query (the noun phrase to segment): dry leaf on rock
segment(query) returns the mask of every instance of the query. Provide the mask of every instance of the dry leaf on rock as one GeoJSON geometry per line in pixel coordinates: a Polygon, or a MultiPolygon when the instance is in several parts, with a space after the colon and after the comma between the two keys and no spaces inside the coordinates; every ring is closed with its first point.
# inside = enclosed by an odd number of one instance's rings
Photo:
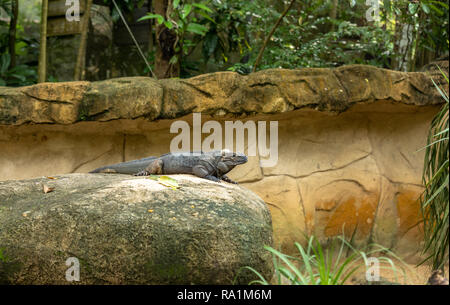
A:
{"type": "Polygon", "coordinates": [[[53,187],[48,187],[48,186],[44,184],[43,187],[43,192],[46,193],[52,192],[55,188],[53,187]]]}

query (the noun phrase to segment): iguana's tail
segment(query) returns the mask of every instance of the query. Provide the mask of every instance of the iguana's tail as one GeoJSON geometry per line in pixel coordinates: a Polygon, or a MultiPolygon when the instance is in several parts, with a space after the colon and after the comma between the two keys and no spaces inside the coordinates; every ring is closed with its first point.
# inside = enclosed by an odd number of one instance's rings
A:
{"type": "Polygon", "coordinates": [[[143,170],[152,162],[159,157],[149,157],[141,159],[125,162],[119,163],[98,168],[89,173],[113,173],[128,174],[132,175],[137,173],[143,170]]]}

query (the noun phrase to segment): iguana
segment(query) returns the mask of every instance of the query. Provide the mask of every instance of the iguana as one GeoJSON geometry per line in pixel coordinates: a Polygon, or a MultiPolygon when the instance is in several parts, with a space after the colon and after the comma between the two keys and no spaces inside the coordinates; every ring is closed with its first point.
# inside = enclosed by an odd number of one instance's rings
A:
{"type": "Polygon", "coordinates": [[[245,154],[239,153],[234,153],[226,150],[216,151],[195,153],[191,152],[185,153],[170,153],[162,155],[159,157],[150,157],[116,164],[102,167],[89,172],[92,173],[115,173],[130,174],[138,176],[169,174],[192,174],[196,176],[217,182],[224,181],[231,183],[237,184],[225,175],[237,165],[246,163],[248,159],[245,154]]]}

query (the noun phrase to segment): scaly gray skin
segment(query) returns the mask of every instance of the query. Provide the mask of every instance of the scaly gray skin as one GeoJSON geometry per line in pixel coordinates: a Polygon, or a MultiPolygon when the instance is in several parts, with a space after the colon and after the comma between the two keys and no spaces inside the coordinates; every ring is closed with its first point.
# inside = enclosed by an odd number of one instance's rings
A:
{"type": "Polygon", "coordinates": [[[198,177],[218,182],[222,180],[227,182],[237,184],[225,175],[237,165],[246,163],[248,160],[244,153],[234,153],[227,150],[218,151],[195,153],[171,153],[165,154],[159,157],[151,157],[120,163],[99,168],[92,171],[89,173],[113,173],[132,174],[138,176],[169,174],[192,174],[198,177]]]}

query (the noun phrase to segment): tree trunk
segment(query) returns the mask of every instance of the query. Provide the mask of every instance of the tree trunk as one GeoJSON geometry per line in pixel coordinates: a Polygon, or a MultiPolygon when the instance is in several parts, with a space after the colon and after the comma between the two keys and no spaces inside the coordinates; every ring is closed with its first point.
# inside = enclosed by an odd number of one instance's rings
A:
{"type": "Polygon", "coordinates": [[[270,39],[274,33],[276,29],[279,25],[296,0],[291,0],[290,4],[288,6],[284,11],[272,28],[270,32],[267,36],[256,59],[252,72],[256,72],[257,67],[259,64],[262,58],[262,56],[267,45],[270,39]]]}
{"type": "MultiPolygon", "coordinates": [[[[170,60],[176,53],[174,49],[174,44],[177,38],[175,33],[171,30],[167,29],[164,25],[156,25],[156,44],[155,67],[155,74],[158,79],[165,78],[175,77],[179,77],[180,73],[180,61],[174,64],[170,64],[170,60]]],[[[164,16],[166,18],[169,10],[170,0],[154,0],[153,3],[154,9],[154,13],[164,16]]]]}
{"type": "Polygon", "coordinates": [[[92,6],[93,0],[87,0],[86,10],[85,11],[82,18],[82,24],[80,41],[75,68],[74,79],[76,81],[84,79],[85,73],[84,68],[85,70],[85,61],[87,41],[87,37],[89,29],[89,25],[90,11],[92,6]]]}
{"type": "Polygon", "coordinates": [[[392,69],[402,71],[408,71],[409,68],[414,37],[414,29],[413,25],[409,23],[407,18],[408,14],[408,7],[406,2],[402,2],[397,5],[401,13],[400,16],[396,14],[395,19],[394,49],[394,55],[392,59],[391,64],[392,69]]]}
{"type": "MultiPolygon", "coordinates": [[[[154,45],[153,36],[153,19],[150,19],[148,20],[149,24],[149,36],[148,47],[148,51],[149,53],[153,51],[153,43],[154,45]]],[[[148,0],[148,12],[152,13],[152,0],[148,0]]]]}
{"type": "MultiPolygon", "coordinates": [[[[339,6],[338,0],[333,0],[332,3],[332,8],[329,15],[332,20],[335,20],[337,18],[337,14],[338,4],[339,6]]],[[[333,23],[331,27],[331,31],[334,32],[335,30],[335,24],[333,23]]]]}
{"type": "Polygon", "coordinates": [[[10,68],[14,68],[16,64],[16,54],[15,50],[16,34],[16,29],[18,17],[18,13],[19,5],[18,0],[14,0],[11,2],[12,14],[12,15],[9,27],[9,42],[10,64],[10,68]]]}
{"type": "Polygon", "coordinates": [[[47,52],[46,53],[47,46],[46,48],[47,42],[47,26],[48,4],[48,0],[42,0],[41,20],[40,43],[40,48],[38,68],[38,82],[45,82],[46,80],[46,62],[47,52]]]}
{"type": "MultiPolygon", "coordinates": [[[[400,45],[400,43],[402,35],[402,18],[398,14],[394,13],[394,22],[395,26],[394,31],[393,45],[394,45],[393,51],[393,55],[391,59],[391,68],[394,70],[398,70],[401,63],[400,45]]],[[[402,15],[403,14],[405,10],[401,10],[402,15]]]]}

